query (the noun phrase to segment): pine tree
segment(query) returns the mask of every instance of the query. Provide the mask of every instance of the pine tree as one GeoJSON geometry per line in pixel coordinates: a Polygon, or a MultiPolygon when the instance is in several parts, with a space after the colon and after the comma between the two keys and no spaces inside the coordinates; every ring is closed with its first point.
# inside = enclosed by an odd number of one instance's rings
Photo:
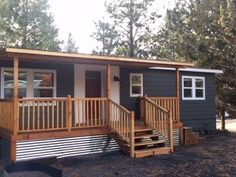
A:
{"type": "Polygon", "coordinates": [[[210,68],[216,68],[223,69],[224,73],[225,74],[217,76],[217,90],[218,100],[217,104],[223,115],[224,110],[236,110],[236,77],[235,79],[236,71],[236,19],[236,7],[232,0],[211,0],[207,1],[203,0],[191,0],[187,3],[182,0],[180,0],[174,9],[168,11],[165,25],[155,37],[156,43],[152,50],[152,54],[155,56],[161,55],[176,61],[180,58],[189,59],[195,62],[200,66],[210,68]]]}
{"type": "Polygon", "coordinates": [[[69,33],[66,43],[64,47],[64,51],[68,52],[69,53],[78,53],[79,46],[78,48],[76,45],[76,43],[74,39],[73,38],[71,33],[69,33]]]}
{"type": "MultiPolygon", "coordinates": [[[[155,22],[158,17],[161,17],[155,12],[150,12],[151,5],[152,5],[154,0],[142,0],[144,1],[136,0],[118,0],[116,1],[109,2],[105,4],[105,6],[109,17],[109,25],[104,26],[106,27],[105,31],[110,31],[110,33],[114,34],[112,41],[113,46],[110,48],[114,51],[110,52],[120,56],[136,57],[140,58],[141,57],[148,57],[147,49],[150,45],[150,41],[155,22]]],[[[100,40],[102,43],[104,38],[99,34],[100,29],[98,28],[96,40],[100,40]]]]}
{"type": "Polygon", "coordinates": [[[99,22],[95,23],[97,30],[97,32],[93,33],[92,36],[94,39],[101,43],[101,46],[96,48],[93,52],[94,54],[105,55],[112,55],[116,54],[114,53],[117,41],[116,40],[116,39],[118,36],[117,32],[115,31],[115,27],[109,24],[108,22],[98,21],[99,22]]]}
{"type": "Polygon", "coordinates": [[[0,47],[15,47],[35,49],[54,50],[59,50],[60,48],[59,46],[60,42],[57,38],[58,34],[58,30],[53,23],[53,19],[52,15],[48,12],[49,8],[48,1],[46,0],[0,0],[0,47]]]}

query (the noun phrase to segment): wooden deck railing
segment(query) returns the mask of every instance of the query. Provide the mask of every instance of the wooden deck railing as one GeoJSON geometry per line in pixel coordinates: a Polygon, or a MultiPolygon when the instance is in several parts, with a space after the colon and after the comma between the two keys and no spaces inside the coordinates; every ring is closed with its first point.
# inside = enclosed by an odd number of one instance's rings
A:
{"type": "MultiPolygon", "coordinates": [[[[43,99],[39,98],[31,99],[19,99],[18,133],[33,132],[42,131],[65,130],[70,131],[74,129],[83,128],[87,128],[103,126],[109,126],[125,141],[130,145],[130,151],[132,158],[134,155],[134,112],[130,112],[126,109],[120,105],[107,98],[71,98],[71,95],[66,98],[47,98],[43,99]]],[[[13,102],[0,103],[0,109],[6,109],[5,115],[11,113],[11,106],[14,106],[13,102]],[[7,109],[4,107],[7,106],[7,109]]],[[[11,125],[14,123],[11,122],[5,125],[11,125]]],[[[14,119],[10,119],[11,121],[14,119]]]]}
{"type": "Polygon", "coordinates": [[[179,107],[178,98],[176,97],[147,97],[150,99],[155,103],[160,106],[164,108],[169,111],[172,115],[173,121],[174,123],[178,123],[180,122],[180,118],[179,107]]]}
{"type": "Polygon", "coordinates": [[[39,99],[35,98],[37,99],[19,99],[19,128],[18,132],[31,132],[47,130],[55,130],[66,129],[67,126],[66,111],[68,108],[67,102],[68,102],[67,98],[57,98],[39,99]]]}
{"type": "Polygon", "coordinates": [[[172,133],[173,129],[172,124],[172,113],[170,112],[166,109],[158,105],[150,99],[146,97],[143,97],[144,111],[144,120],[146,124],[147,124],[158,131],[159,132],[164,135],[168,135],[167,136],[170,146],[172,152],[173,150],[173,137],[172,133]]]}
{"type": "Polygon", "coordinates": [[[131,112],[126,109],[125,108],[109,99],[109,124],[112,129],[122,138],[122,140],[127,142],[130,146],[130,153],[131,157],[134,157],[134,112],[131,112]]]}
{"type": "Polygon", "coordinates": [[[9,133],[13,133],[14,125],[14,104],[13,100],[5,100],[1,99],[0,102],[0,128],[4,129],[5,130],[9,133]]]}
{"type": "Polygon", "coordinates": [[[72,98],[69,96],[66,98],[47,98],[43,99],[39,98],[31,99],[19,99],[19,111],[18,132],[22,133],[25,132],[47,131],[54,130],[66,130],[70,131],[77,128],[88,128],[101,126],[105,126],[107,120],[108,98],[72,98]]]}
{"type": "Polygon", "coordinates": [[[108,99],[106,98],[73,98],[75,99],[71,99],[72,113],[72,128],[79,128],[92,127],[105,126],[107,122],[107,118],[108,114],[107,112],[108,108],[108,99]]]}

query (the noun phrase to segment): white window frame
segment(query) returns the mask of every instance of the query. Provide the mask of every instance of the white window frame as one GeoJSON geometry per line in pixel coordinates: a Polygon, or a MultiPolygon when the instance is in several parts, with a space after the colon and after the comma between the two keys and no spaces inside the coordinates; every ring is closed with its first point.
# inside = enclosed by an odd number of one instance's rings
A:
{"type": "Polygon", "coordinates": [[[143,96],[143,74],[141,73],[130,73],[130,78],[129,76],[130,82],[130,97],[136,97],[143,96]],[[132,77],[134,76],[140,76],[141,78],[141,83],[139,84],[133,84],[132,81],[132,77]],[[132,91],[132,87],[134,86],[140,86],[141,88],[141,93],[139,94],[133,94],[132,91]]]}
{"type": "MultiPolygon", "coordinates": [[[[57,93],[56,92],[57,88],[56,77],[57,79],[56,70],[42,69],[23,68],[19,68],[19,72],[20,71],[26,72],[26,78],[28,85],[27,83],[26,93],[26,97],[24,98],[35,98],[34,95],[34,88],[33,84],[34,80],[34,73],[40,72],[45,73],[53,73],[54,77],[53,79],[54,84],[53,87],[48,87],[49,89],[53,89],[53,97],[56,97],[57,93]]],[[[5,70],[9,71],[13,71],[13,68],[7,67],[2,67],[1,70],[1,99],[4,99],[4,72],[5,70]]],[[[37,97],[37,98],[41,98],[41,97],[37,97]]],[[[45,97],[43,97],[43,98],[47,98],[45,97]]]]}
{"type": "Polygon", "coordinates": [[[205,77],[193,76],[182,76],[182,100],[205,100],[205,77]],[[192,87],[184,87],[184,79],[191,79],[192,81],[192,87]],[[192,95],[192,97],[184,97],[184,89],[191,89],[192,95]],[[197,79],[201,79],[203,82],[203,87],[200,88],[196,87],[196,81],[197,79]],[[203,91],[203,97],[196,97],[196,89],[202,89],[203,91]]]}

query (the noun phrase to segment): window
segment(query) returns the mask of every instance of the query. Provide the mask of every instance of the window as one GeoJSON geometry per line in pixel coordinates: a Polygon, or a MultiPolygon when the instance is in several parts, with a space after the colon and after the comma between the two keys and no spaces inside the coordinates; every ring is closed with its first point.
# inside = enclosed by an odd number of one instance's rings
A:
{"type": "Polygon", "coordinates": [[[143,94],[143,75],[139,73],[130,73],[130,97],[135,97],[142,96],[143,94]]]}
{"type": "MultiPolygon", "coordinates": [[[[12,98],[13,96],[13,87],[14,83],[13,78],[13,71],[9,70],[4,70],[3,73],[4,80],[3,83],[3,89],[2,89],[4,92],[4,98],[12,98]]],[[[19,97],[26,97],[26,91],[27,85],[26,76],[26,72],[19,72],[18,83],[19,87],[18,91],[19,97]]]]}
{"type": "MultiPolygon", "coordinates": [[[[19,88],[18,93],[19,91],[19,96],[20,98],[29,97],[52,97],[56,96],[56,91],[55,82],[56,72],[52,70],[48,70],[28,69],[20,69],[19,74],[18,80],[19,88]]],[[[13,96],[13,69],[11,68],[1,68],[1,87],[2,85],[1,92],[1,98],[5,98],[5,99],[14,97],[13,96]]]]}
{"type": "Polygon", "coordinates": [[[35,72],[34,75],[34,97],[53,97],[54,85],[54,74],[49,72],[48,73],[44,72],[35,72]]]}
{"type": "Polygon", "coordinates": [[[203,77],[185,76],[183,76],[182,79],[182,99],[185,100],[205,100],[205,78],[203,77]]]}

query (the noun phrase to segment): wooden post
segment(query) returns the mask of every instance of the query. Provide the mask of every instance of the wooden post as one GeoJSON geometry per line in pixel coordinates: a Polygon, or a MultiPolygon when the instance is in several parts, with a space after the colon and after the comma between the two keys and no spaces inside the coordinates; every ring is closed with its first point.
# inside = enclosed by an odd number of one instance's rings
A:
{"type": "Polygon", "coordinates": [[[109,63],[107,66],[107,97],[110,98],[111,98],[111,66],[109,63]]]}
{"type": "Polygon", "coordinates": [[[11,161],[15,162],[16,160],[16,138],[18,131],[19,126],[18,128],[19,122],[18,124],[19,112],[19,103],[18,96],[19,98],[18,91],[18,84],[19,66],[19,61],[18,57],[14,57],[13,64],[13,107],[14,105],[13,112],[13,131],[12,129],[13,136],[11,140],[11,150],[10,155],[11,161]]]}
{"type": "Polygon", "coordinates": [[[12,162],[16,162],[16,136],[14,136],[10,141],[10,159],[12,162]]]}
{"type": "Polygon", "coordinates": [[[134,111],[131,111],[130,116],[130,155],[133,159],[134,155],[134,118],[135,114],[134,116],[134,111]]]}
{"type": "Polygon", "coordinates": [[[173,113],[169,112],[169,140],[171,152],[173,152],[174,148],[173,139],[173,125],[172,114],[173,113]]]}
{"type": "Polygon", "coordinates": [[[107,66],[107,91],[108,105],[108,113],[107,111],[108,118],[107,123],[108,127],[110,125],[111,115],[111,105],[110,101],[111,97],[111,66],[109,63],[107,66]]]}
{"type": "Polygon", "coordinates": [[[68,95],[67,98],[67,125],[68,131],[71,131],[72,127],[72,102],[71,95],[68,95]]]}
{"type": "Polygon", "coordinates": [[[13,120],[14,120],[13,123],[14,124],[13,127],[13,134],[14,136],[17,135],[18,127],[18,120],[19,114],[18,99],[19,95],[18,94],[18,83],[19,67],[19,61],[18,57],[14,57],[14,62],[13,79],[13,96],[14,108],[13,113],[14,111],[13,120]]]}
{"type": "Polygon", "coordinates": [[[147,94],[145,94],[143,98],[143,119],[146,126],[146,102],[147,94]]]}
{"type": "Polygon", "coordinates": [[[179,124],[180,120],[180,84],[179,79],[180,81],[180,75],[179,68],[176,68],[176,91],[177,103],[176,107],[177,105],[177,116],[176,114],[177,118],[177,121],[179,124]]]}

